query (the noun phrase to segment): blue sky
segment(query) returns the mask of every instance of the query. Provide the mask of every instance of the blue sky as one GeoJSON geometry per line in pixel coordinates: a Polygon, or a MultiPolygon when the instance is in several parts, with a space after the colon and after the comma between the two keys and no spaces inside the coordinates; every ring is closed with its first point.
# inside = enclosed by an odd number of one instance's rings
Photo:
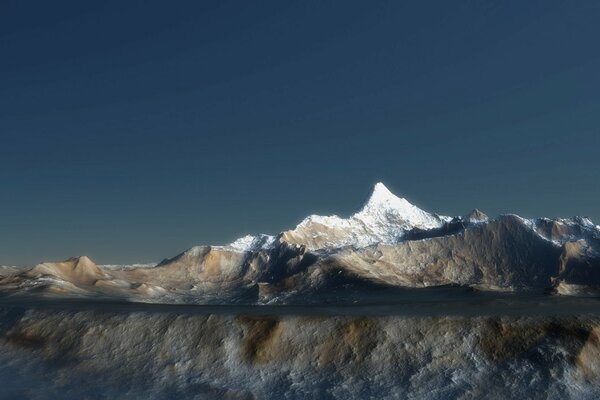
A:
{"type": "Polygon", "coordinates": [[[349,214],[359,207],[375,182],[382,180],[391,190],[427,210],[453,215],[478,207],[492,216],[510,211],[526,216],[588,216],[599,224],[600,168],[600,54],[598,50],[600,3],[591,1],[465,2],[429,1],[176,2],[138,1],[77,2],[3,1],[0,7],[0,222],[0,264],[27,264],[85,254],[102,263],[155,261],[175,254],[195,244],[222,244],[248,233],[275,233],[292,226],[309,213],[349,214]]]}

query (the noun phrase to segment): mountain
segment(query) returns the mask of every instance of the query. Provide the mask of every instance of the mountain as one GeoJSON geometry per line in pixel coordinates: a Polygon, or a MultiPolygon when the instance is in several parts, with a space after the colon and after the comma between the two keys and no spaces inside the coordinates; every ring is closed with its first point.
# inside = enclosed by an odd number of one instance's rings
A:
{"type": "Polygon", "coordinates": [[[348,218],[341,218],[335,215],[331,216],[324,216],[312,215],[303,220],[295,229],[281,233],[281,239],[284,241],[305,246],[310,250],[331,249],[347,246],[365,247],[377,243],[393,243],[398,241],[411,229],[418,228],[427,230],[440,227],[452,218],[429,213],[420,209],[407,201],[392,194],[383,183],[377,183],[369,199],[361,210],[348,218]]]}
{"type": "Polygon", "coordinates": [[[464,216],[448,217],[425,211],[391,193],[382,183],[377,183],[364,207],[349,217],[310,215],[294,228],[275,235],[246,236],[224,246],[197,246],[154,266],[98,266],[86,257],[73,258],[63,262],[44,263],[27,270],[0,275],[0,292],[10,295],[30,294],[120,297],[135,301],[199,303],[222,302],[261,303],[286,303],[328,301],[342,298],[350,293],[383,293],[392,290],[448,286],[490,291],[548,291],[559,294],[594,294],[600,292],[600,227],[583,217],[564,219],[525,219],[515,215],[501,215],[493,219],[476,209],[464,216]]]}

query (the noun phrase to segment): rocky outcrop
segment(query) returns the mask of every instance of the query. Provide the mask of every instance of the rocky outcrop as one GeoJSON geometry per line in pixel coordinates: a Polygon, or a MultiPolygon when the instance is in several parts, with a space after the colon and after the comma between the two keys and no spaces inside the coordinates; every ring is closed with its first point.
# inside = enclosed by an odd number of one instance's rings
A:
{"type": "Polygon", "coordinates": [[[504,216],[489,223],[472,226],[456,234],[417,241],[406,241],[395,244],[382,244],[362,249],[347,248],[328,257],[326,262],[335,264],[373,280],[394,285],[415,287],[434,286],[451,284],[462,285],[479,285],[491,288],[545,288],[551,286],[553,277],[558,276],[560,249],[531,230],[517,216],[504,216]]]}

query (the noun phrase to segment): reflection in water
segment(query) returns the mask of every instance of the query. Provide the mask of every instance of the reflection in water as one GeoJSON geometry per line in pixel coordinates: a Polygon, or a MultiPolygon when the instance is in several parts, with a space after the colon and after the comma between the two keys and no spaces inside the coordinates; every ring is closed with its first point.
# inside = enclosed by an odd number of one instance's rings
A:
{"type": "Polygon", "coordinates": [[[226,306],[155,305],[111,302],[69,301],[4,298],[0,307],[0,379],[3,398],[211,398],[321,398],[325,399],[400,398],[597,398],[600,394],[600,318],[597,298],[560,298],[538,294],[521,295],[469,292],[447,288],[430,291],[376,294],[356,305],[226,306]]]}

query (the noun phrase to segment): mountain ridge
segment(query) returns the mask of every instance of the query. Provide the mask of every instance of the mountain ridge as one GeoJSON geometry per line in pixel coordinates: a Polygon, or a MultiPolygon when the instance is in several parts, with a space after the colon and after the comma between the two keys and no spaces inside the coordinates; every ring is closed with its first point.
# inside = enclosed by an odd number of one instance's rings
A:
{"type": "MultiPolygon", "coordinates": [[[[293,229],[284,231],[278,235],[288,242],[307,246],[311,250],[323,250],[337,248],[347,245],[366,246],[380,242],[392,242],[400,239],[405,232],[414,228],[422,228],[429,229],[440,227],[443,223],[452,220],[449,217],[427,212],[412,204],[405,199],[395,196],[382,182],[378,182],[374,186],[370,196],[358,211],[346,218],[335,215],[324,216],[313,214],[305,218],[293,229]]],[[[233,242],[226,246],[243,251],[255,250],[274,243],[275,236],[261,234],[256,236],[248,235],[233,242]],[[264,240],[257,245],[261,238],[269,238],[264,240]],[[245,246],[239,246],[243,243],[249,244],[245,246]]]]}
{"type": "Polygon", "coordinates": [[[476,209],[464,216],[448,217],[424,211],[390,192],[382,183],[377,183],[363,208],[346,218],[336,216],[308,216],[293,229],[275,235],[249,235],[223,246],[196,246],[152,266],[98,266],[86,257],[72,258],[63,262],[43,263],[20,273],[12,272],[0,278],[0,292],[10,295],[39,293],[57,295],[121,297],[135,301],[178,303],[237,302],[263,303],[292,302],[312,293],[323,296],[350,288],[359,291],[377,287],[398,288],[423,288],[452,285],[488,290],[547,290],[560,294],[600,293],[600,227],[585,217],[528,219],[511,214],[491,218],[476,209]]]}

